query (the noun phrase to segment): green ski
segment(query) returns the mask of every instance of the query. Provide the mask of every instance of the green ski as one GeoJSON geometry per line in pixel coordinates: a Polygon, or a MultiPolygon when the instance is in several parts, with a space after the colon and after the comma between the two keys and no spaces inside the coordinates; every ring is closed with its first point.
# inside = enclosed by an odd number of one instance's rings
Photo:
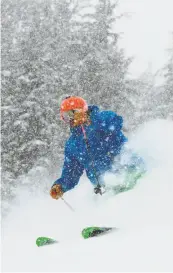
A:
{"type": "Polygon", "coordinates": [[[91,237],[94,237],[107,232],[110,231],[117,229],[118,228],[112,227],[97,227],[93,226],[95,227],[88,227],[83,229],[82,231],[82,235],[84,239],[87,239],[91,237]]]}
{"type": "MultiPolygon", "coordinates": [[[[101,234],[102,234],[106,233],[110,231],[117,230],[117,228],[113,227],[98,227],[92,226],[94,227],[87,227],[82,230],[82,235],[84,239],[85,239],[97,236],[101,234]]],[[[54,239],[47,237],[38,237],[36,240],[36,245],[39,247],[47,245],[49,245],[53,244],[58,243],[58,241],[54,239]]]]}
{"type": "Polygon", "coordinates": [[[57,243],[59,242],[53,239],[48,237],[38,237],[36,240],[36,244],[38,247],[46,245],[55,244],[53,243],[57,243]]]}

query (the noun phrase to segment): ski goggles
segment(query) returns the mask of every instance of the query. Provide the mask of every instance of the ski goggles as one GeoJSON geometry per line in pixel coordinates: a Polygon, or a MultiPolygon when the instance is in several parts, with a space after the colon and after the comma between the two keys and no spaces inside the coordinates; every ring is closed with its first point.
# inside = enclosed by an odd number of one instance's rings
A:
{"type": "Polygon", "coordinates": [[[76,110],[71,110],[63,112],[62,114],[62,118],[65,122],[70,123],[71,126],[77,126],[82,124],[86,121],[87,117],[86,111],[85,113],[83,110],[79,109],[74,109],[76,110]]]}

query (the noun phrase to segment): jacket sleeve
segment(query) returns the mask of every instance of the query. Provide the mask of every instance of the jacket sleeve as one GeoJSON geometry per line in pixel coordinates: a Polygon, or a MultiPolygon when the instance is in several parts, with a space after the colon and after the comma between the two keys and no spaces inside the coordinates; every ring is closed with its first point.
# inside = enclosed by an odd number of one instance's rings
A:
{"type": "Polygon", "coordinates": [[[62,188],[63,192],[69,191],[77,185],[81,176],[82,175],[84,170],[84,166],[70,153],[70,150],[66,144],[65,154],[65,158],[62,173],[61,178],[55,181],[53,185],[58,184],[60,184],[62,188]]]}

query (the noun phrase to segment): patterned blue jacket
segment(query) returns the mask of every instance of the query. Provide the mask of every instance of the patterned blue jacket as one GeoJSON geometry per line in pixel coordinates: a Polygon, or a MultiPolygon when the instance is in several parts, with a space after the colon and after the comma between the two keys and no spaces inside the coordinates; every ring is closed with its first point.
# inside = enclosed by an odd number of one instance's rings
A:
{"type": "Polygon", "coordinates": [[[121,131],[123,123],[123,118],[112,111],[100,111],[98,107],[93,105],[94,106],[89,106],[89,110],[91,123],[90,125],[84,125],[84,129],[88,140],[89,148],[87,146],[85,141],[83,132],[81,126],[71,128],[71,136],[67,141],[65,147],[65,159],[61,177],[52,184],[61,184],[63,191],[65,192],[73,188],[77,185],[82,174],[85,169],[87,176],[91,182],[95,185],[102,175],[107,171],[111,170],[112,162],[113,158],[120,153],[120,151],[123,145],[127,140],[121,131]]]}

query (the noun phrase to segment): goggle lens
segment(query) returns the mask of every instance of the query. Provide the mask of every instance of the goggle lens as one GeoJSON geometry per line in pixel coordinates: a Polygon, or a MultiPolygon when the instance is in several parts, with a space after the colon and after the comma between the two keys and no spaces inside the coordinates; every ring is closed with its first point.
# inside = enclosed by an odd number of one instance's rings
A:
{"type": "Polygon", "coordinates": [[[75,117],[79,116],[81,112],[80,110],[69,110],[71,111],[67,111],[63,113],[63,118],[66,122],[70,122],[70,121],[75,119],[75,117]]]}

